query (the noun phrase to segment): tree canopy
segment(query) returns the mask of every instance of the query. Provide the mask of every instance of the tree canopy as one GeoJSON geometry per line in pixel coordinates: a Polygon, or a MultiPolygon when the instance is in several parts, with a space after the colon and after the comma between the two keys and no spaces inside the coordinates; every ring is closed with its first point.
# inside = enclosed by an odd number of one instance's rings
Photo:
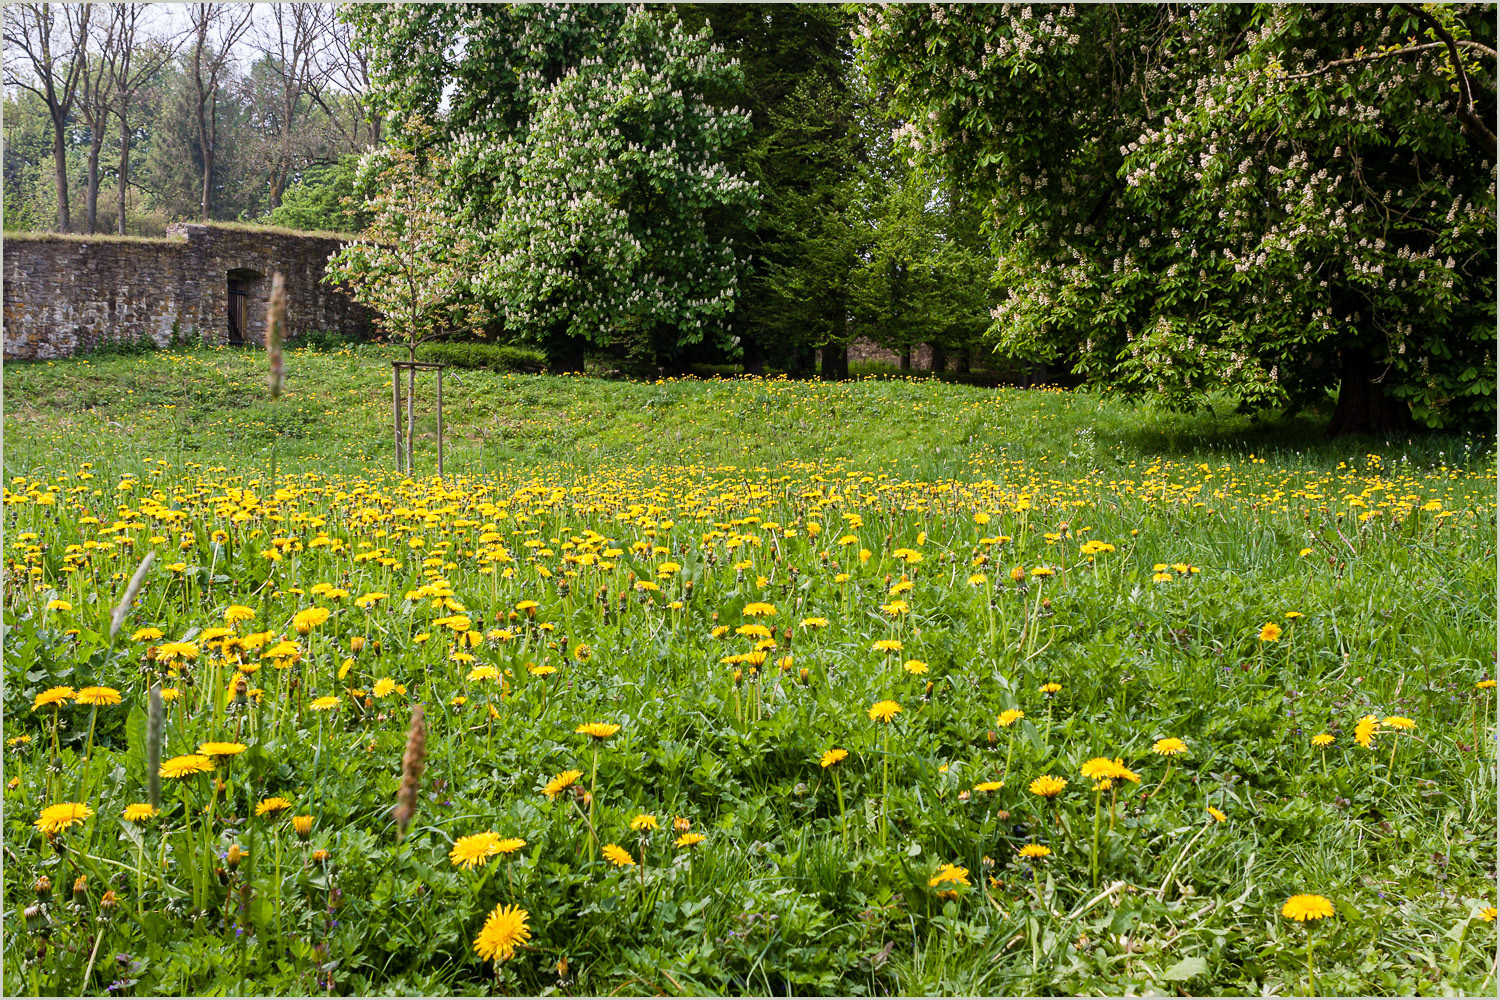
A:
{"type": "Polygon", "coordinates": [[[1494,17],[1488,6],[1210,5],[934,5],[864,8],[859,41],[870,72],[891,82],[896,108],[910,119],[901,136],[917,154],[986,199],[1002,297],[992,329],[999,351],[1066,359],[1097,384],[1191,408],[1222,391],[1247,410],[1303,405],[1342,384],[1333,430],[1397,430],[1412,416],[1430,426],[1488,426],[1494,418],[1495,145],[1494,17]]]}

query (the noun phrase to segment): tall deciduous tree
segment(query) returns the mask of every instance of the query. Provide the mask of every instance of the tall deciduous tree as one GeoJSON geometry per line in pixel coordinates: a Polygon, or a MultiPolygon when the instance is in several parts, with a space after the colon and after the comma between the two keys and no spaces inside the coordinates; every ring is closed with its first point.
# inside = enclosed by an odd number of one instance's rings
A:
{"type": "Polygon", "coordinates": [[[59,231],[67,232],[71,229],[67,153],[67,128],[88,64],[88,36],[94,6],[83,4],[24,3],[8,5],[4,17],[5,83],[32,92],[43,100],[52,122],[52,146],[57,203],[57,224],[59,231]]]}
{"type": "MultiPolygon", "coordinates": [[[[728,207],[748,208],[751,187],[723,164],[722,152],[746,127],[744,114],[712,105],[705,94],[731,86],[737,71],[706,34],[686,32],[672,12],[617,5],[504,5],[435,7],[409,5],[349,10],[377,66],[377,98],[387,110],[434,113],[446,103],[434,141],[452,152],[452,165],[441,177],[469,232],[483,233],[490,248],[475,275],[475,286],[495,304],[511,332],[543,346],[556,370],[580,368],[584,346],[607,347],[646,366],[666,362],[721,330],[733,303],[735,280],[732,246],[709,222],[728,207]]],[[[420,148],[425,140],[402,134],[397,140],[420,148]]]]}
{"type": "Polygon", "coordinates": [[[175,56],[182,40],[182,35],[149,35],[141,29],[149,5],[141,3],[118,3],[110,5],[119,56],[114,60],[110,91],[110,104],[119,128],[117,177],[117,233],[126,236],[126,206],[131,151],[135,137],[133,123],[139,93],[175,56]]]}
{"type": "Polygon", "coordinates": [[[1074,7],[940,4],[869,9],[860,40],[872,71],[891,81],[914,147],[985,194],[1000,262],[995,278],[1007,293],[993,328],[1003,352],[1072,359],[1077,371],[1110,388],[1152,394],[1185,408],[1225,391],[1245,409],[1307,404],[1339,385],[1332,432],[1396,430],[1415,418],[1430,426],[1491,426],[1494,412],[1495,186],[1494,10],[1480,5],[1124,5],[1074,7]]]}
{"type": "Polygon", "coordinates": [[[190,81],[193,86],[196,136],[201,157],[200,220],[207,221],[211,218],[215,161],[218,151],[220,124],[218,110],[221,85],[229,71],[233,48],[252,26],[253,4],[196,3],[188,5],[191,22],[188,63],[190,81]]]}

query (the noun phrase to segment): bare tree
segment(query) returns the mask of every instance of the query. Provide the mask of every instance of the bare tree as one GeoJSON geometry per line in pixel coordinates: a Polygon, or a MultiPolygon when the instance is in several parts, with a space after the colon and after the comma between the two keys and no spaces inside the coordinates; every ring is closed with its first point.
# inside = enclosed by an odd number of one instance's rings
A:
{"type": "Polygon", "coordinates": [[[327,80],[325,53],[330,45],[329,34],[333,19],[331,7],[324,4],[302,3],[270,4],[270,20],[261,42],[275,89],[276,115],[270,125],[272,139],[266,160],[270,184],[269,201],[271,210],[279,207],[289,178],[296,166],[307,159],[297,147],[305,139],[303,126],[311,110],[322,102],[322,92],[327,80]]]}
{"type": "Polygon", "coordinates": [[[16,86],[34,93],[44,101],[53,125],[53,154],[58,206],[57,228],[65,233],[71,229],[66,152],[66,130],[87,66],[87,42],[93,6],[85,4],[22,3],[6,6],[3,36],[6,52],[4,78],[6,86],[16,86]],[[18,66],[18,62],[29,64],[29,72],[18,66]],[[62,53],[55,51],[59,44],[64,48],[62,53]]]}
{"type": "Polygon", "coordinates": [[[86,192],[86,233],[95,233],[97,225],[97,205],[100,180],[99,160],[111,112],[111,97],[116,63],[120,56],[117,17],[94,18],[90,25],[89,38],[95,43],[93,52],[89,53],[81,75],[77,96],[78,114],[88,129],[89,139],[85,176],[86,192]]]}
{"type": "Polygon", "coordinates": [[[114,63],[110,97],[111,108],[118,120],[120,155],[117,171],[117,230],[120,235],[126,235],[126,199],[131,148],[134,137],[130,122],[133,103],[138,93],[176,54],[182,44],[183,36],[141,36],[141,23],[150,5],[142,3],[119,3],[111,5],[114,20],[118,56],[114,63]]]}
{"type": "Polygon", "coordinates": [[[380,144],[380,119],[370,108],[369,99],[372,89],[372,78],[368,52],[359,42],[352,26],[336,15],[329,23],[329,48],[327,56],[327,78],[331,89],[344,93],[343,108],[330,107],[322,94],[317,101],[352,148],[361,149],[380,144]],[[361,142],[361,130],[367,124],[369,128],[368,140],[361,142]]]}
{"type": "Polygon", "coordinates": [[[218,106],[219,88],[228,67],[233,46],[241,40],[252,24],[253,4],[194,3],[189,5],[191,48],[190,68],[194,88],[196,128],[203,168],[199,217],[204,221],[210,220],[214,161],[218,142],[218,106]]]}

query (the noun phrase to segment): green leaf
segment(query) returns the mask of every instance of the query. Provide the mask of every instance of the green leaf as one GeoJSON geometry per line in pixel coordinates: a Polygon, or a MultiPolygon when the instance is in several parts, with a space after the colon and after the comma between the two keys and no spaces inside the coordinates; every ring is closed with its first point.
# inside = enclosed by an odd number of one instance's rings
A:
{"type": "Polygon", "coordinates": [[[1185,981],[1207,973],[1208,967],[1206,959],[1198,956],[1183,959],[1162,973],[1161,978],[1166,981],[1173,982],[1185,981]]]}

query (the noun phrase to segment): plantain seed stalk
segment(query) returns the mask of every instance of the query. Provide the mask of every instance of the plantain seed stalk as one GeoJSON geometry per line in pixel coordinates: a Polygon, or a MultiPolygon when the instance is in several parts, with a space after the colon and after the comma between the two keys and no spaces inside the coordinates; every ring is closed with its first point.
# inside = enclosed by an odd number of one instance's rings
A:
{"type": "Polygon", "coordinates": [[[402,763],[402,780],[393,814],[398,828],[398,839],[403,839],[407,828],[416,811],[417,799],[427,754],[424,709],[420,703],[413,706],[406,747],[402,763]]]}

